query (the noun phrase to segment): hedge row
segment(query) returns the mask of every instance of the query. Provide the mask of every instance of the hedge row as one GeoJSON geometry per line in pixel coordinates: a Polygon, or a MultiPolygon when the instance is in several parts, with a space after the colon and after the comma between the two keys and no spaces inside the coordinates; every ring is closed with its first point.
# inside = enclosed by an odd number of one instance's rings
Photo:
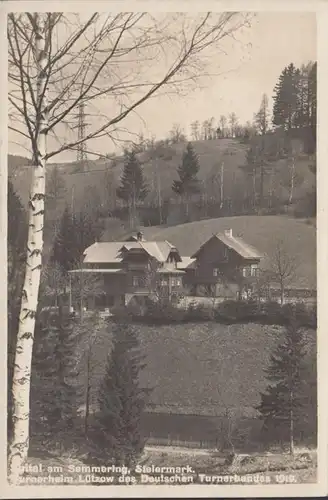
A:
{"type": "Polygon", "coordinates": [[[289,304],[281,305],[276,302],[268,302],[259,304],[254,300],[244,301],[226,300],[213,307],[197,303],[191,303],[187,309],[181,308],[171,303],[149,303],[145,311],[136,311],[135,305],[131,310],[128,306],[114,312],[114,317],[129,317],[134,321],[150,324],[165,324],[195,322],[213,321],[224,324],[228,324],[253,322],[269,325],[286,325],[289,321],[291,316],[295,316],[301,326],[316,328],[316,306],[308,307],[305,303],[289,304]]]}

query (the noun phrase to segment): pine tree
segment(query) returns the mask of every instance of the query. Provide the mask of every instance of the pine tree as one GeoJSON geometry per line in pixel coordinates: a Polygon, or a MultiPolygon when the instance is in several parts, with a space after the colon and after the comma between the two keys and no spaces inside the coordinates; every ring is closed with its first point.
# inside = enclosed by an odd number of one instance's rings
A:
{"type": "Polygon", "coordinates": [[[125,151],[124,156],[124,169],[120,181],[121,185],[117,188],[117,196],[125,202],[129,210],[130,224],[133,228],[136,224],[136,213],[137,203],[144,200],[148,194],[149,190],[145,181],[142,168],[135,151],[125,151]]]}
{"type": "Polygon", "coordinates": [[[317,115],[317,64],[315,61],[312,66],[309,72],[308,93],[309,122],[311,128],[313,140],[313,149],[309,152],[314,152],[316,149],[316,137],[317,115]]]}
{"type": "Polygon", "coordinates": [[[79,375],[77,367],[77,357],[78,331],[74,328],[74,324],[68,313],[60,307],[58,313],[49,317],[45,324],[38,325],[32,365],[32,395],[31,400],[34,405],[33,419],[37,428],[42,423],[48,433],[54,433],[72,428],[78,415],[78,410],[82,400],[81,389],[79,382],[79,375]]]}
{"type": "Polygon", "coordinates": [[[261,394],[261,403],[257,408],[261,414],[263,422],[263,430],[266,434],[268,439],[283,442],[289,441],[290,454],[294,452],[295,431],[297,431],[297,424],[302,421],[302,411],[304,406],[306,395],[306,384],[304,379],[305,367],[305,357],[306,355],[304,335],[297,322],[295,315],[294,313],[289,319],[284,338],[271,356],[270,364],[266,372],[266,378],[268,382],[266,392],[261,394]]]}
{"type": "Polygon", "coordinates": [[[297,109],[295,119],[295,123],[296,127],[300,128],[309,126],[309,118],[308,101],[307,99],[308,95],[309,71],[309,67],[302,65],[299,72],[299,76],[297,84],[297,109]]]}
{"type": "Polygon", "coordinates": [[[14,189],[12,182],[8,179],[7,209],[8,217],[7,252],[8,260],[7,276],[8,280],[8,329],[7,342],[8,354],[7,358],[8,366],[8,430],[10,433],[12,418],[11,412],[12,406],[12,396],[11,391],[13,371],[13,366],[19,320],[20,300],[23,285],[24,275],[24,269],[26,257],[27,229],[28,231],[27,216],[19,198],[14,189]]]}
{"type": "Polygon", "coordinates": [[[51,262],[59,264],[63,270],[68,271],[74,268],[80,262],[85,249],[99,239],[102,233],[102,226],[85,212],[80,212],[72,217],[72,215],[67,207],[66,207],[61,220],[59,231],[54,242],[51,258],[51,262]]]}
{"type": "Polygon", "coordinates": [[[47,207],[51,210],[56,209],[64,197],[65,191],[65,183],[63,178],[61,175],[57,166],[55,166],[50,170],[49,175],[47,181],[46,199],[47,207]]]}
{"type": "Polygon", "coordinates": [[[57,263],[66,271],[73,269],[76,258],[75,242],[76,238],[74,220],[67,206],[62,216],[58,234],[57,235],[54,242],[51,257],[51,262],[57,263]]]}
{"type": "Polygon", "coordinates": [[[274,94],[273,98],[274,102],[273,109],[273,124],[278,127],[283,127],[286,131],[296,126],[299,97],[299,80],[300,72],[292,63],[287,67],[285,67],[280,76],[277,84],[274,89],[274,94]]]}
{"type": "Polygon", "coordinates": [[[263,208],[264,190],[264,179],[266,171],[266,135],[268,131],[269,125],[269,120],[268,99],[266,93],[262,97],[261,103],[259,111],[255,114],[255,123],[261,137],[260,140],[259,156],[258,160],[259,164],[260,177],[259,204],[260,208],[263,208]]]}
{"type": "Polygon", "coordinates": [[[184,201],[186,206],[186,214],[188,217],[189,207],[189,198],[194,194],[200,191],[199,179],[197,177],[199,170],[199,162],[198,157],[195,153],[191,143],[189,142],[183,155],[182,161],[181,165],[177,169],[179,180],[174,180],[172,185],[172,189],[174,193],[178,194],[184,201]]]}
{"type": "Polygon", "coordinates": [[[115,464],[123,464],[129,466],[140,456],[144,446],[144,442],[141,431],[141,419],[150,389],[140,388],[139,378],[141,370],[145,367],[144,358],[141,354],[139,342],[136,331],[131,324],[115,324],[113,335],[113,344],[112,351],[109,357],[105,376],[101,385],[99,395],[99,413],[98,422],[100,443],[115,464]]]}
{"type": "Polygon", "coordinates": [[[7,198],[8,202],[7,210],[8,216],[8,234],[7,238],[8,244],[8,302],[9,320],[18,321],[19,309],[16,310],[19,300],[23,283],[23,273],[25,261],[25,256],[27,237],[27,219],[26,214],[19,197],[18,197],[10,180],[8,180],[8,194],[7,198]]]}
{"type": "Polygon", "coordinates": [[[39,300],[38,309],[41,311],[43,307],[50,306],[58,306],[60,303],[60,299],[65,293],[69,283],[69,279],[68,275],[62,267],[56,262],[48,262],[46,266],[42,270],[40,284],[40,296],[39,300]]]}
{"type": "Polygon", "coordinates": [[[80,261],[82,255],[85,249],[100,239],[103,231],[103,226],[102,222],[96,219],[94,213],[94,216],[86,211],[82,211],[74,216],[75,245],[76,257],[76,261],[80,261]]]}

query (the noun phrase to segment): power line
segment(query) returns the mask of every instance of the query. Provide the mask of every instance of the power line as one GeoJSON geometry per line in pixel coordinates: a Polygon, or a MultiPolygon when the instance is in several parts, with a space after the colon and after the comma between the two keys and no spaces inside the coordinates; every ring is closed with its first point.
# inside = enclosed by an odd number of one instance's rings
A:
{"type": "Polygon", "coordinates": [[[82,165],[82,170],[83,172],[87,161],[86,144],[86,139],[85,141],[86,133],[86,128],[89,124],[85,122],[86,117],[85,108],[85,103],[80,101],[79,106],[79,110],[76,116],[78,120],[78,124],[74,127],[78,129],[78,139],[79,143],[77,147],[77,161],[82,165]]]}

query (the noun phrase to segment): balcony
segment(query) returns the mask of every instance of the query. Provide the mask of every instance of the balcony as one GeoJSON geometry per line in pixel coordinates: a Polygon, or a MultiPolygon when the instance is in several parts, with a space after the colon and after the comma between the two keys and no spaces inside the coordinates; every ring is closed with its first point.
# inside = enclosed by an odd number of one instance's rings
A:
{"type": "Polygon", "coordinates": [[[126,269],[130,272],[137,271],[141,271],[146,272],[150,271],[150,267],[149,263],[130,262],[127,265],[126,269]]]}

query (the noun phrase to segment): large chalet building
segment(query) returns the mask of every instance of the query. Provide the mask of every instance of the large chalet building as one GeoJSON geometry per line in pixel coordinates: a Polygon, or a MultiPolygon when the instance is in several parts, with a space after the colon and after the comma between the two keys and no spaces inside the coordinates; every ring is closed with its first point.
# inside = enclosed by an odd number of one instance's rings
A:
{"type": "Polygon", "coordinates": [[[185,284],[188,285],[192,295],[205,295],[214,297],[235,298],[247,297],[252,290],[255,282],[259,275],[259,266],[262,255],[254,248],[244,242],[241,238],[233,236],[231,229],[214,235],[208,240],[191,256],[192,262],[186,270],[185,284]]]}
{"type": "Polygon", "coordinates": [[[232,229],[214,235],[200,247],[196,253],[191,256],[181,256],[179,251],[174,245],[167,241],[146,241],[140,232],[124,241],[118,242],[96,242],[84,251],[82,269],[70,271],[74,273],[83,273],[97,275],[103,293],[99,295],[86,297],[84,301],[87,308],[108,311],[113,307],[127,305],[132,298],[160,295],[170,300],[174,295],[179,294],[203,295],[226,298],[240,298],[247,296],[258,273],[261,256],[256,249],[246,244],[243,240],[232,235],[232,229]]]}
{"type": "Polygon", "coordinates": [[[98,276],[103,288],[103,294],[96,297],[91,297],[87,299],[88,308],[93,308],[106,310],[113,307],[126,305],[135,296],[149,296],[158,294],[169,299],[183,290],[182,276],[185,268],[189,263],[191,259],[182,257],[174,246],[167,241],[145,241],[141,232],[135,236],[130,237],[127,241],[117,242],[96,242],[85,250],[83,257],[83,267],[72,272],[93,274],[98,276]]]}

